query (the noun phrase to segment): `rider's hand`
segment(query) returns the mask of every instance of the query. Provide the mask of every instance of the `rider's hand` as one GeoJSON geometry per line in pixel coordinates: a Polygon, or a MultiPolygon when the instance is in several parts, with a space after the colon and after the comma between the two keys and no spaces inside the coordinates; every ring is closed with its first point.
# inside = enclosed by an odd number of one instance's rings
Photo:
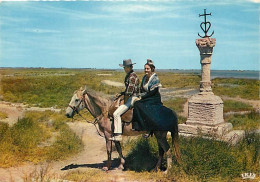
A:
{"type": "Polygon", "coordinates": [[[133,101],[135,102],[140,100],[140,98],[138,97],[133,101]]]}

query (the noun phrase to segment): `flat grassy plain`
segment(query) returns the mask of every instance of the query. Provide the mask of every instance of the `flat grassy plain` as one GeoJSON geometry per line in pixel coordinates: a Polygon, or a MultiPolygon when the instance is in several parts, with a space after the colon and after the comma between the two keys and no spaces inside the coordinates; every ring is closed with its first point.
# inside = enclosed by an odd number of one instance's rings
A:
{"type": "Polygon", "coordinates": [[[240,79],[228,78],[230,79],[222,78],[217,78],[212,81],[213,85],[212,87],[213,91],[215,94],[220,96],[223,95],[231,97],[237,97],[254,100],[259,100],[259,88],[260,82],[259,80],[245,79],[240,79]]]}
{"type": "MultiPolygon", "coordinates": [[[[201,138],[180,138],[180,144],[183,163],[180,165],[174,164],[169,174],[162,177],[161,174],[151,173],[147,173],[155,163],[158,149],[154,137],[147,140],[142,139],[141,137],[136,140],[129,140],[123,145],[127,163],[127,170],[131,173],[135,171],[132,176],[132,180],[171,181],[241,181],[241,173],[253,172],[258,175],[259,163],[259,134],[252,134],[250,130],[259,129],[260,115],[253,110],[252,106],[238,101],[234,101],[224,100],[224,113],[231,112],[250,111],[250,113],[241,115],[239,114],[228,115],[225,120],[232,123],[235,129],[241,129],[246,130],[246,138],[234,147],[222,142],[203,139],[201,138]]],[[[0,69],[1,79],[1,86],[0,93],[2,100],[12,102],[24,103],[30,106],[47,107],[51,107],[64,109],[68,104],[74,91],[85,85],[92,89],[103,93],[112,97],[117,93],[123,91],[123,88],[105,85],[100,82],[104,80],[123,82],[125,76],[125,72],[114,70],[76,69],[0,69]]],[[[80,140],[71,132],[66,124],[67,121],[62,114],[53,114],[52,112],[38,113],[29,113],[15,125],[12,127],[0,122],[0,167],[16,166],[26,161],[36,162],[57,160],[66,158],[68,153],[74,154],[80,151],[82,147],[80,140]],[[49,146],[40,146],[51,137],[54,133],[58,133],[56,142],[49,146]],[[16,163],[12,162],[16,155],[18,159],[16,163]]],[[[259,100],[259,80],[235,79],[217,79],[212,80],[213,86],[213,91],[216,95],[234,98],[242,98],[254,100],[259,100]]],[[[192,88],[197,89],[199,86],[200,76],[191,74],[182,74],[159,72],[158,75],[164,88],[192,88]]],[[[183,112],[183,105],[187,100],[186,98],[176,97],[171,100],[165,101],[164,105],[174,110],[178,113],[183,112]]],[[[89,180],[91,176],[99,175],[101,172],[77,172],[68,174],[65,178],[71,180],[89,180]]],[[[185,122],[186,118],[179,116],[179,123],[185,122]]],[[[138,76],[142,79],[143,73],[138,71],[138,76]]],[[[0,113],[2,118],[6,117],[5,113],[0,113]]]]}
{"type": "MultiPolygon", "coordinates": [[[[126,74],[122,71],[112,70],[78,69],[0,69],[0,74],[2,75],[1,82],[1,88],[0,93],[3,97],[3,100],[13,102],[20,102],[41,107],[53,107],[62,108],[66,107],[74,91],[79,88],[85,85],[94,90],[102,92],[109,95],[114,95],[124,89],[118,87],[101,84],[101,80],[106,80],[117,81],[122,83],[126,74]]],[[[260,80],[234,79],[217,79],[212,80],[214,93],[219,96],[224,95],[232,97],[238,97],[255,100],[259,100],[259,88],[260,80]]],[[[160,72],[162,73],[157,73],[164,88],[174,87],[175,88],[199,88],[200,76],[191,74],[181,74],[160,72]]],[[[136,72],[141,79],[144,74],[141,72],[136,72]]]]}
{"type": "MultiPolygon", "coordinates": [[[[70,69],[5,69],[0,71],[1,76],[2,74],[1,87],[2,85],[0,94],[3,96],[3,100],[13,102],[22,102],[26,104],[42,107],[53,107],[62,108],[66,107],[74,91],[79,88],[85,85],[94,90],[102,92],[109,95],[114,95],[122,90],[123,88],[101,84],[101,80],[106,80],[117,81],[122,83],[126,74],[122,71],[106,70],[78,69],[74,70],[70,69]]],[[[158,73],[161,81],[164,87],[191,88],[195,88],[200,79],[198,75],[186,75],[170,73],[158,73]],[[181,81],[185,78],[185,82],[181,81]]],[[[138,72],[138,75],[141,79],[144,74],[142,72],[138,72]]]]}

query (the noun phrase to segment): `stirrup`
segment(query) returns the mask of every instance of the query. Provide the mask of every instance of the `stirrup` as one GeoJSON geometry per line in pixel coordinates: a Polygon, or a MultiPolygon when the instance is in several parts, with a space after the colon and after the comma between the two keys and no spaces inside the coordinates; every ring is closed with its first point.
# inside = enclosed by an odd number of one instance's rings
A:
{"type": "Polygon", "coordinates": [[[108,139],[111,141],[122,141],[122,135],[120,134],[121,135],[116,135],[111,137],[111,138],[108,139]]]}
{"type": "Polygon", "coordinates": [[[148,139],[149,137],[153,135],[153,131],[149,131],[151,132],[141,135],[144,136],[142,137],[148,139]]]}
{"type": "Polygon", "coordinates": [[[148,139],[150,135],[151,134],[145,133],[147,134],[143,134],[142,137],[146,139],[148,139]]]}

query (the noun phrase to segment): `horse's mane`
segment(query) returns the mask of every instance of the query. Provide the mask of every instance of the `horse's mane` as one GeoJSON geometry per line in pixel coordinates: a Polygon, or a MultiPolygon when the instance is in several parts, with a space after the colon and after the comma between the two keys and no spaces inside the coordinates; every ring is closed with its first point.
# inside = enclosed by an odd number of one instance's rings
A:
{"type": "Polygon", "coordinates": [[[111,96],[109,96],[101,92],[96,91],[88,87],[85,87],[84,91],[82,91],[88,95],[88,96],[92,98],[95,103],[101,108],[105,110],[109,110],[108,109],[112,102],[111,96]]]}

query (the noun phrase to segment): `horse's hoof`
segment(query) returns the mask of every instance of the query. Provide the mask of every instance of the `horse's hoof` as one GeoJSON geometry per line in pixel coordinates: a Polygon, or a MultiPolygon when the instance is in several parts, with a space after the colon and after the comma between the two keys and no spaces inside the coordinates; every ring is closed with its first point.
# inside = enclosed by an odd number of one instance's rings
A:
{"type": "Polygon", "coordinates": [[[122,166],[120,166],[116,168],[114,169],[117,170],[123,171],[124,169],[124,167],[122,166]]]}
{"type": "Polygon", "coordinates": [[[151,169],[150,172],[156,172],[160,171],[160,168],[158,167],[154,167],[156,168],[151,169]]]}
{"type": "Polygon", "coordinates": [[[108,167],[103,167],[102,170],[107,172],[109,169],[108,167]]]}
{"type": "Polygon", "coordinates": [[[168,172],[168,170],[167,170],[162,173],[166,175],[168,172]]]}
{"type": "Polygon", "coordinates": [[[119,168],[114,168],[114,170],[119,171],[123,171],[123,169],[119,168]]]}
{"type": "Polygon", "coordinates": [[[158,169],[154,168],[149,171],[151,172],[157,172],[157,170],[158,169]]]}

